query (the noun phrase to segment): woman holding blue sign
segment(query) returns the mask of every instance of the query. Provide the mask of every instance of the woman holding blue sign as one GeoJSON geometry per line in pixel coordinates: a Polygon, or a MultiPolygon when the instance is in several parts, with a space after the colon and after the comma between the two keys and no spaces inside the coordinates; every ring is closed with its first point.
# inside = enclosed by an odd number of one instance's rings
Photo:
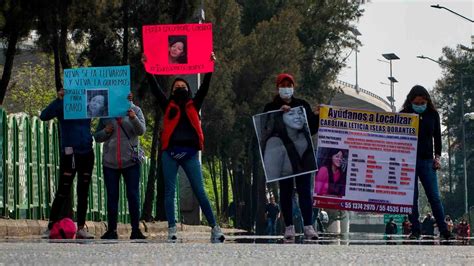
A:
{"type": "Polygon", "coordinates": [[[77,187],[77,223],[78,229],[76,237],[80,239],[88,239],[95,238],[84,228],[86,218],[88,201],[89,189],[94,162],[94,154],[92,146],[91,123],[91,119],[76,119],[64,120],[64,91],[62,88],[57,94],[57,98],[47,107],[41,112],[40,119],[46,121],[57,118],[59,123],[61,140],[60,167],[60,174],[57,191],[51,209],[48,227],[44,234],[48,237],[54,223],[59,221],[63,218],[70,217],[70,207],[71,187],[76,173],[78,174],[77,187]]]}
{"type": "Polygon", "coordinates": [[[131,102],[131,106],[128,111],[127,116],[115,118],[101,118],[94,135],[96,142],[104,142],[103,149],[103,171],[107,194],[108,228],[107,232],[100,238],[105,239],[117,239],[117,225],[120,175],[124,177],[132,229],[130,239],[146,239],[139,228],[139,219],[140,215],[139,204],[139,192],[140,168],[143,154],[141,154],[138,137],[144,134],[146,130],[145,118],[140,108],[133,104],[131,93],[128,97],[131,102]]]}
{"type": "MultiPolygon", "coordinates": [[[[176,78],[172,84],[171,89],[171,95],[168,99],[153,75],[148,74],[149,83],[152,87],[152,92],[156,97],[160,107],[164,113],[163,129],[161,138],[162,148],[162,159],[163,171],[165,179],[165,207],[168,224],[168,239],[172,241],[177,240],[177,231],[175,215],[175,201],[177,172],[180,165],[183,168],[189,180],[194,193],[208,222],[211,227],[211,242],[222,242],[225,238],[220,228],[217,224],[208,198],[204,189],[202,171],[198,152],[203,149],[204,139],[199,113],[205,97],[209,88],[212,72],[205,74],[203,82],[194,97],[192,97],[192,91],[187,81],[181,78],[176,78]]],[[[143,55],[142,62],[145,63],[147,58],[143,55]]],[[[213,52],[210,59],[215,60],[213,52]]]]}
{"type": "Polygon", "coordinates": [[[440,236],[446,239],[452,238],[445,221],[444,209],[441,202],[436,171],[441,168],[440,160],[442,145],[440,119],[439,114],[436,109],[427,90],[420,85],[416,85],[411,90],[407,96],[403,106],[402,113],[415,113],[419,115],[419,128],[417,150],[417,154],[413,211],[409,218],[412,225],[410,239],[416,239],[420,238],[421,228],[419,220],[418,199],[418,180],[420,180],[430,204],[440,232],[440,236]]]}

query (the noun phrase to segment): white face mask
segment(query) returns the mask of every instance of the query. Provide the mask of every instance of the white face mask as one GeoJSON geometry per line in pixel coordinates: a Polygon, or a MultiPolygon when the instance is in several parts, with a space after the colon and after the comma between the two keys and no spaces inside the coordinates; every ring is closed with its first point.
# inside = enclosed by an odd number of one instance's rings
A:
{"type": "Polygon", "coordinates": [[[294,90],[294,88],[290,87],[282,87],[280,88],[279,89],[279,94],[282,99],[289,99],[293,96],[294,90]]]}

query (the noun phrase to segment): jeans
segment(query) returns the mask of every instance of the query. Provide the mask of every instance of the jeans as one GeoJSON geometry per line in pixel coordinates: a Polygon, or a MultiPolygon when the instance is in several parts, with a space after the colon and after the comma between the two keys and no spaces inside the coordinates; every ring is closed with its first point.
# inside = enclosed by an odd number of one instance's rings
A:
{"type": "Polygon", "coordinates": [[[67,217],[71,218],[69,213],[71,192],[71,188],[76,173],[78,174],[77,187],[77,223],[78,227],[84,226],[87,212],[89,188],[91,180],[91,176],[94,164],[94,153],[92,150],[88,153],[84,154],[73,154],[67,155],[62,152],[60,159],[60,174],[58,184],[58,189],[52,204],[49,220],[50,220],[48,227],[51,229],[53,223],[63,218],[67,217]]]}
{"type": "Polygon", "coordinates": [[[169,155],[167,151],[163,151],[162,158],[163,170],[165,182],[165,209],[169,227],[173,227],[176,225],[175,212],[175,205],[176,185],[178,168],[181,166],[185,172],[191,185],[191,187],[210,226],[213,227],[217,224],[208,198],[204,189],[203,179],[201,165],[198,158],[198,152],[190,158],[176,160],[169,155]]]}
{"type": "Polygon", "coordinates": [[[107,192],[108,231],[115,231],[117,228],[118,207],[119,199],[119,186],[120,176],[122,175],[125,183],[130,217],[131,221],[132,231],[138,231],[139,229],[140,208],[139,195],[140,167],[140,163],[123,169],[114,169],[103,166],[104,179],[107,192]]]}
{"type": "Polygon", "coordinates": [[[312,225],[312,190],[310,185],[311,183],[311,174],[306,174],[292,178],[284,179],[279,181],[280,193],[280,203],[286,227],[287,226],[293,225],[292,204],[293,200],[292,200],[294,189],[293,179],[296,183],[296,187],[298,194],[299,201],[299,205],[303,219],[304,226],[312,225]]]}
{"type": "Polygon", "coordinates": [[[438,186],[438,181],[436,172],[433,168],[433,159],[423,160],[417,159],[416,171],[415,186],[414,195],[413,212],[409,215],[409,219],[412,224],[411,230],[413,234],[421,234],[421,228],[419,219],[418,200],[418,179],[420,180],[426,193],[426,195],[431,206],[432,211],[440,232],[442,234],[447,232],[447,225],[445,221],[444,209],[440,198],[440,194],[438,186]]]}
{"type": "Polygon", "coordinates": [[[267,219],[267,235],[276,235],[276,221],[277,221],[276,219],[268,218],[267,219]]]}

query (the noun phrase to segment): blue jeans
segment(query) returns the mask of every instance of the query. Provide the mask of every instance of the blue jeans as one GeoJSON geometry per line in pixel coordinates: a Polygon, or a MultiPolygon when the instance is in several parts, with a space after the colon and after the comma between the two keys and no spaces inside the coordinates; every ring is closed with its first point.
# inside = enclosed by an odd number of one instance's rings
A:
{"type": "Polygon", "coordinates": [[[165,183],[165,209],[169,227],[172,227],[176,225],[175,212],[175,205],[176,185],[178,168],[181,166],[185,172],[191,185],[191,187],[210,226],[214,227],[216,224],[215,218],[213,214],[209,200],[204,189],[203,179],[201,167],[198,157],[198,152],[190,158],[177,160],[170,156],[167,151],[164,151],[162,155],[162,160],[165,183]]]}
{"type": "Polygon", "coordinates": [[[412,224],[412,228],[411,229],[413,234],[421,234],[421,227],[419,219],[418,200],[418,179],[420,180],[432,209],[433,215],[435,219],[441,234],[447,232],[447,225],[444,219],[445,219],[444,209],[440,198],[440,194],[438,186],[438,180],[436,172],[433,168],[433,159],[423,160],[418,159],[416,167],[416,174],[415,183],[413,211],[411,215],[409,215],[409,219],[412,224]]]}
{"type": "Polygon", "coordinates": [[[276,219],[268,218],[267,219],[267,235],[276,235],[276,219]]]}
{"type": "Polygon", "coordinates": [[[107,193],[108,228],[108,230],[116,230],[117,228],[118,207],[119,197],[119,186],[120,176],[123,175],[125,183],[130,216],[131,221],[132,231],[137,231],[139,227],[140,208],[139,197],[140,164],[137,164],[124,169],[114,169],[103,166],[104,179],[106,187],[107,193]]]}

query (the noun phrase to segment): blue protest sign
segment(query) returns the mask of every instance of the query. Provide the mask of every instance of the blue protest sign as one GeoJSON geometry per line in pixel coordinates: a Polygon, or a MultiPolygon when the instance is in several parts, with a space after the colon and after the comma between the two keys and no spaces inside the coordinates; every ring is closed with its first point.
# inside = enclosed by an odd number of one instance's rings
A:
{"type": "Polygon", "coordinates": [[[130,102],[126,99],[130,91],[130,66],[115,66],[111,67],[98,67],[86,68],[64,69],[64,87],[65,91],[64,102],[64,119],[83,119],[97,117],[121,117],[126,115],[127,111],[130,107],[130,102]]]}

